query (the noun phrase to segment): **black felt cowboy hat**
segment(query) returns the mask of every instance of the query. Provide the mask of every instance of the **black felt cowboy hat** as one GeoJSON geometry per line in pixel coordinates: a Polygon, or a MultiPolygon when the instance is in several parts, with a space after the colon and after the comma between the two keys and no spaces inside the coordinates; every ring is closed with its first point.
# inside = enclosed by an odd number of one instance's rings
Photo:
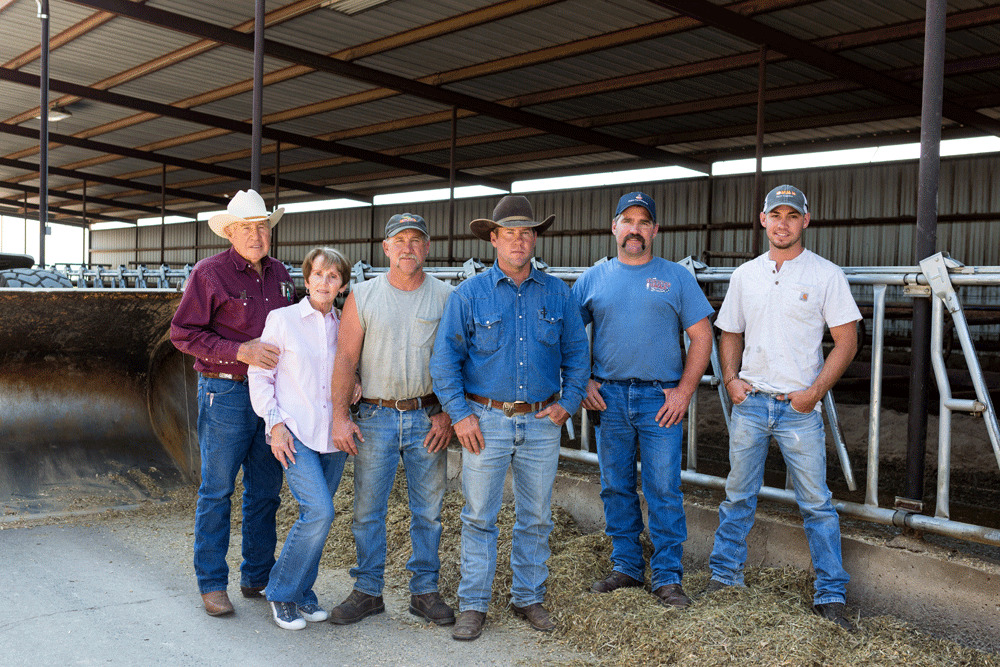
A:
{"type": "Polygon", "coordinates": [[[493,219],[478,219],[471,221],[470,227],[473,234],[486,241],[490,241],[490,235],[493,230],[499,227],[513,228],[522,227],[536,228],[538,234],[543,233],[554,221],[554,214],[550,215],[541,222],[535,221],[532,208],[526,197],[519,195],[507,195],[500,200],[493,211],[493,219]]]}

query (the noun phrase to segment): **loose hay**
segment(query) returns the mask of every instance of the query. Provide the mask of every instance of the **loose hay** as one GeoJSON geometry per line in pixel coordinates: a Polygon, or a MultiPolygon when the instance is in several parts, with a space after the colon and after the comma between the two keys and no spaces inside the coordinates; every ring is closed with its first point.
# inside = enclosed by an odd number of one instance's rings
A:
{"type": "MultiPolygon", "coordinates": [[[[610,571],[611,540],[601,533],[581,535],[569,513],[555,506],[546,605],[559,626],[552,635],[539,635],[539,640],[565,644],[584,656],[574,661],[547,661],[546,665],[626,667],[753,665],[784,667],[853,667],[857,666],[914,667],[1000,667],[1000,657],[924,635],[897,619],[885,616],[853,618],[860,631],[852,635],[812,614],[812,576],[796,569],[746,568],[746,588],[724,590],[709,596],[699,596],[710,578],[707,571],[688,572],[683,585],[695,603],[684,612],[660,605],[647,589],[629,588],[602,595],[589,593],[589,585],[610,571]]],[[[406,591],[410,574],[404,567],[411,554],[405,475],[400,467],[390,498],[387,520],[386,585],[406,591]]],[[[354,566],[356,555],[351,527],[353,504],[353,469],[349,462],[334,502],[337,514],[320,566],[341,568],[354,566]]],[[[445,599],[454,605],[460,573],[460,513],[465,501],[458,490],[447,492],[442,513],[440,590],[445,599]]],[[[511,534],[515,518],[513,504],[504,503],[498,519],[498,562],[489,614],[489,624],[524,624],[509,612],[511,534]]],[[[278,518],[281,539],[299,515],[297,505],[285,486],[278,518]]],[[[239,502],[234,502],[233,535],[239,531],[239,502]]],[[[647,559],[652,548],[643,535],[647,559]]]]}

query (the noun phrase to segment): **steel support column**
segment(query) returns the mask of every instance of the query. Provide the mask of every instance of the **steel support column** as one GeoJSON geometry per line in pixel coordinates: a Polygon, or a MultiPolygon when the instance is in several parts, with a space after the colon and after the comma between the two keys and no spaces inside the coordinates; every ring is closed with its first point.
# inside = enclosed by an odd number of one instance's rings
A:
{"type": "Polygon", "coordinates": [[[754,200],[755,206],[752,222],[750,256],[754,258],[760,251],[760,242],[761,228],[757,213],[763,209],[764,189],[762,166],[764,135],[764,120],[766,80],[767,50],[767,44],[761,44],[760,51],[758,73],[758,90],[756,128],[754,200]]]}
{"type": "Polygon", "coordinates": [[[452,107],[450,134],[449,188],[449,217],[448,236],[447,255],[449,263],[455,263],[454,248],[455,218],[455,203],[454,199],[455,189],[455,175],[457,132],[457,107],[452,107]]]}
{"type": "Polygon", "coordinates": [[[39,267],[45,267],[45,235],[48,218],[47,186],[48,166],[48,129],[49,93],[48,89],[49,69],[49,5],[48,0],[36,0],[37,10],[37,15],[41,22],[40,57],[40,123],[39,140],[40,144],[39,163],[39,254],[37,262],[39,267]]]}
{"type": "Polygon", "coordinates": [[[252,107],[251,167],[250,171],[251,181],[250,187],[260,194],[262,133],[262,110],[264,43],[265,13],[265,0],[255,0],[254,46],[253,53],[253,82],[252,107]]]}
{"type": "MultiPolygon", "coordinates": [[[[915,251],[914,259],[916,263],[934,254],[936,246],[937,206],[942,112],[946,6],[945,0],[929,0],[926,4],[926,18],[921,119],[921,135],[915,251]]],[[[924,466],[926,445],[931,326],[929,298],[916,298],[914,304],[911,347],[911,367],[908,414],[906,498],[922,502],[924,491],[924,466]]]]}

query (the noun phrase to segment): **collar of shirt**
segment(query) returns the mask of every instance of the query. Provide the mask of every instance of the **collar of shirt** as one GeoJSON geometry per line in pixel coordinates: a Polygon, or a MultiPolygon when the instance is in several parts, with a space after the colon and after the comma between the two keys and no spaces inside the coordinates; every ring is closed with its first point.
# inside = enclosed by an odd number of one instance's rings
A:
{"type": "MultiPolygon", "coordinates": [[[[238,253],[234,247],[230,247],[228,254],[229,260],[233,262],[234,268],[238,271],[253,271],[252,265],[248,260],[238,253]]],[[[277,262],[267,254],[261,260],[262,274],[271,268],[271,262],[277,262]]]]}
{"type": "MultiPolygon", "coordinates": [[[[497,259],[487,273],[490,277],[491,283],[494,287],[503,281],[508,280],[513,284],[513,281],[499,267],[497,259]]],[[[528,277],[524,280],[530,280],[542,284],[540,277],[543,274],[532,264],[528,277]]]]}

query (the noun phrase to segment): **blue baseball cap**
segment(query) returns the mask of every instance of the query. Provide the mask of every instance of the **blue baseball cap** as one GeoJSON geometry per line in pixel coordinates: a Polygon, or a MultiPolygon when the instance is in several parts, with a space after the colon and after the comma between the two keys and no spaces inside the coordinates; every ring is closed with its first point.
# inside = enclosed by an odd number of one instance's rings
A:
{"type": "Polygon", "coordinates": [[[788,205],[800,214],[804,216],[808,213],[808,203],[805,195],[801,190],[792,185],[784,184],[776,187],[769,192],[766,197],[763,210],[763,214],[768,214],[774,209],[782,205],[788,205]]]}
{"type": "Polygon", "coordinates": [[[654,223],[656,223],[656,207],[655,202],[652,197],[641,192],[632,192],[622,196],[619,200],[615,214],[616,218],[626,209],[632,206],[641,206],[648,211],[654,223]]]}

